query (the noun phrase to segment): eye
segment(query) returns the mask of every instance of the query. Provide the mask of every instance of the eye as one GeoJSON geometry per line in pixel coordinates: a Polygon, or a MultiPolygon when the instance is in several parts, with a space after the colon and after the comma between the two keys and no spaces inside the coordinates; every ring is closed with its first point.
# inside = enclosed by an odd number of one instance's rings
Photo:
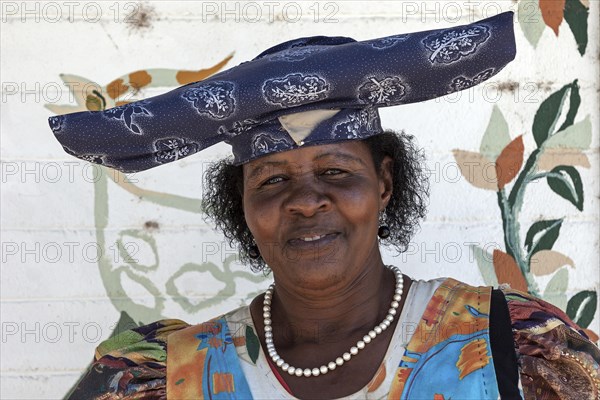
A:
{"type": "Polygon", "coordinates": [[[330,168],[328,169],[327,169],[321,174],[329,176],[339,175],[345,173],[345,171],[335,168],[330,168]]]}
{"type": "Polygon", "coordinates": [[[285,177],[281,176],[274,176],[264,181],[261,185],[262,186],[272,185],[283,181],[285,177]]]}

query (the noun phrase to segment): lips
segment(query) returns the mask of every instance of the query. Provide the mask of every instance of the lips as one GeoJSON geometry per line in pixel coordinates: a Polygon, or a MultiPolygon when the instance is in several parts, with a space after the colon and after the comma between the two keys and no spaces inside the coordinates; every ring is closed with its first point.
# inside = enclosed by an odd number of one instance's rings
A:
{"type": "Polygon", "coordinates": [[[301,237],[297,239],[300,240],[307,242],[310,242],[318,240],[326,236],[326,234],[322,234],[324,235],[317,235],[310,237],[301,237]]]}
{"type": "Polygon", "coordinates": [[[339,232],[333,231],[328,231],[324,232],[312,232],[293,235],[295,236],[287,242],[289,246],[294,247],[307,248],[322,247],[328,244],[334,240],[339,236],[339,232]]]}

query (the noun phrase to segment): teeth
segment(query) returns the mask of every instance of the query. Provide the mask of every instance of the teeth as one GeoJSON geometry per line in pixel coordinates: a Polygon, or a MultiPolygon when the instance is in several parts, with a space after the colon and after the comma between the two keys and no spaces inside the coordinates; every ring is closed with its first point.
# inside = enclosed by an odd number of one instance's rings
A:
{"type": "Polygon", "coordinates": [[[317,236],[301,238],[300,239],[307,242],[314,241],[324,237],[325,235],[319,235],[317,236]]]}

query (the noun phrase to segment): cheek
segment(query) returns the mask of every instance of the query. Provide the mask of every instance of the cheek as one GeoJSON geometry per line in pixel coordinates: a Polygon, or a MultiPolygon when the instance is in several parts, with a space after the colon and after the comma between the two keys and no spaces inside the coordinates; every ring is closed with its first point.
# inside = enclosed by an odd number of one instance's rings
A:
{"type": "Polygon", "coordinates": [[[275,205],[265,201],[252,201],[252,200],[244,204],[244,212],[247,225],[256,241],[267,240],[272,236],[275,229],[278,225],[278,220],[275,210],[279,209],[275,205]]]}
{"type": "Polygon", "coordinates": [[[372,225],[376,226],[378,224],[379,202],[379,198],[377,192],[370,186],[362,186],[346,190],[338,196],[337,203],[340,210],[346,215],[349,220],[362,227],[372,225]]]}

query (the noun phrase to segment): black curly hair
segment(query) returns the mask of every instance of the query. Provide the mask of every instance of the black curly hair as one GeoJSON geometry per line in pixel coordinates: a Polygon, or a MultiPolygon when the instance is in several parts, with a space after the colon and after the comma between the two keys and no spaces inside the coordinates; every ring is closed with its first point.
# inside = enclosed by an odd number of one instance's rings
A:
{"type": "MultiPolygon", "coordinates": [[[[383,133],[363,140],[369,147],[376,171],[380,172],[384,157],[389,156],[393,161],[393,192],[384,214],[384,221],[391,231],[389,238],[379,240],[383,245],[395,248],[400,253],[406,251],[409,241],[419,227],[419,222],[425,215],[428,202],[429,184],[424,167],[424,156],[422,150],[417,147],[414,141],[414,137],[403,132],[398,133],[388,130],[383,133]]],[[[243,173],[242,166],[234,166],[231,157],[216,162],[209,167],[205,176],[202,206],[208,220],[212,220],[223,233],[231,246],[240,246],[240,262],[250,265],[255,272],[265,269],[264,259],[249,257],[248,250],[255,242],[246,222],[242,205],[243,183],[243,173]]]]}

